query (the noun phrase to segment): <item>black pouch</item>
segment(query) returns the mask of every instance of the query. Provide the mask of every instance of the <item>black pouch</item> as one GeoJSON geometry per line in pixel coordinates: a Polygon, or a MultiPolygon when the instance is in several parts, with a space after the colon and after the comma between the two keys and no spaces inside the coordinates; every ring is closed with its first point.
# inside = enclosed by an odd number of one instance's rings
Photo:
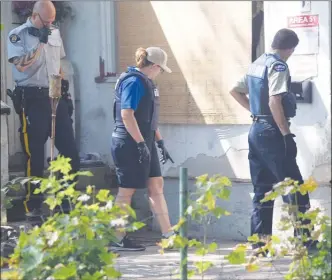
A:
{"type": "Polygon", "coordinates": [[[23,97],[23,93],[22,90],[16,87],[13,92],[9,89],[7,89],[7,94],[11,99],[12,100],[15,111],[17,114],[21,114],[22,112],[23,104],[22,99],[23,101],[22,95],[23,97]]]}
{"type": "Polygon", "coordinates": [[[70,93],[68,92],[69,88],[69,81],[67,80],[62,79],[61,84],[62,98],[64,98],[67,103],[69,116],[72,117],[74,109],[74,108],[70,93]]]}

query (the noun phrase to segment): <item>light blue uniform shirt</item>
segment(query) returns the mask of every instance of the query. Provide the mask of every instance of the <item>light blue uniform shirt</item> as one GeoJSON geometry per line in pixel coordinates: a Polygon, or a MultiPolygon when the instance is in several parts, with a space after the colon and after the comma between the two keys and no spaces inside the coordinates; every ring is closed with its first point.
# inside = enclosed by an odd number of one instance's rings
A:
{"type": "MultiPolygon", "coordinates": [[[[39,56],[35,62],[23,72],[19,72],[12,63],[13,78],[18,86],[35,87],[49,87],[49,83],[48,74],[58,74],[60,70],[60,59],[65,56],[62,42],[59,31],[57,29],[53,29],[51,35],[49,35],[48,43],[42,48],[39,56]]],[[[14,57],[19,57],[26,54],[33,49],[39,44],[39,38],[28,33],[28,27],[34,27],[29,18],[26,23],[12,30],[8,35],[7,43],[8,61],[14,57]],[[15,40],[10,39],[12,35],[16,35],[15,40]]]]}

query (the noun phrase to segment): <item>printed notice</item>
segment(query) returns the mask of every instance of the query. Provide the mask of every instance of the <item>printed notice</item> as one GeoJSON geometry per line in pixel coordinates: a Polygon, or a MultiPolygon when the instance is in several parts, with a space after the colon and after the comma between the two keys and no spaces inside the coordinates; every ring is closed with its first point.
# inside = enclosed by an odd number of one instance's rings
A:
{"type": "Polygon", "coordinates": [[[299,44],[294,51],[294,55],[299,54],[297,55],[317,54],[319,51],[319,15],[299,15],[297,16],[291,16],[287,18],[287,24],[288,28],[296,32],[299,38],[299,44]]]}

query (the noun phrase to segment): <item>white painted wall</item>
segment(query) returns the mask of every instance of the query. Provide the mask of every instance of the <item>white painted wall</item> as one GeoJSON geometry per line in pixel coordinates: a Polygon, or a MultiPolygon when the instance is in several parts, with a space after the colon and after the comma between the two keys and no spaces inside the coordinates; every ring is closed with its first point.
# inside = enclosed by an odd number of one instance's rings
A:
{"type": "MultiPolygon", "coordinates": [[[[320,23],[319,36],[319,52],[317,56],[304,55],[292,56],[288,61],[290,68],[292,78],[296,78],[299,76],[306,78],[316,74],[313,80],[313,104],[298,104],[299,109],[297,115],[292,122],[291,130],[297,135],[296,140],[298,144],[298,164],[305,178],[312,175],[318,180],[324,182],[328,182],[331,178],[331,85],[331,24],[330,20],[331,14],[331,9],[329,5],[329,1],[311,1],[311,14],[318,14],[320,23]],[[309,75],[305,76],[302,68],[303,64],[307,64],[305,68],[311,68],[309,75]]],[[[264,1],[265,15],[265,30],[266,46],[270,46],[274,35],[277,30],[287,27],[287,23],[286,16],[292,16],[301,15],[300,9],[301,1],[289,1],[285,2],[273,1],[264,1]]]]}

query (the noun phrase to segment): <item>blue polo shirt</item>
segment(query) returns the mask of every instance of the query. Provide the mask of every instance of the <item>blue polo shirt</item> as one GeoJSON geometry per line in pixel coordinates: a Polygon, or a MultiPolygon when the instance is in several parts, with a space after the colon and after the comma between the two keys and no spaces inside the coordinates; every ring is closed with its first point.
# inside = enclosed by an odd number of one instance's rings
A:
{"type": "MultiPolygon", "coordinates": [[[[142,97],[145,93],[145,90],[144,85],[141,79],[135,76],[133,76],[124,80],[120,85],[119,90],[121,93],[121,109],[133,109],[135,112],[138,107],[140,101],[142,97]]],[[[140,72],[137,70],[133,67],[128,67],[128,71],[131,72],[135,72],[133,71],[140,72]]]]}

